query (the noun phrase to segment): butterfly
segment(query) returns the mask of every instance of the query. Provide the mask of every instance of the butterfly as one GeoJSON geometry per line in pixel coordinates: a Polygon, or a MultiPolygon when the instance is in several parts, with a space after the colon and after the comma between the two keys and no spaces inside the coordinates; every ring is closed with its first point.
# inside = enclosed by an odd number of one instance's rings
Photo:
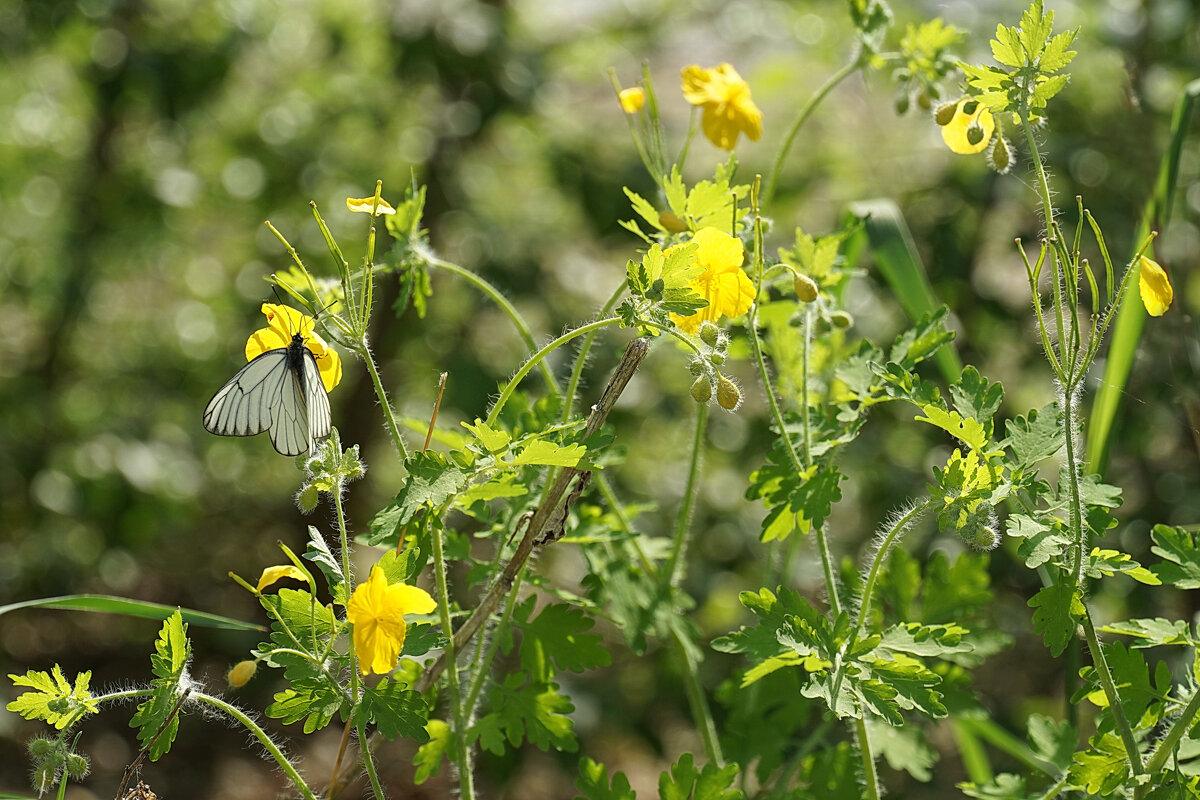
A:
{"type": "MultiPolygon", "coordinates": [[[[203,413],[203,426],[212,433],[227,436],[250,436],[269,430],[274,448],[282,455],[296,456],[311,452],[315,441],[330,436],[331,414],[328,396],[315,355],[307,345],[305,334],[296,332],[286,346],[261,352],[233,376],[210,400],[203,413]]],[[[289,323],[300,315],[292,309],[278,306],[263,306],[277,339],[284,340],[275,326],[274,308],[292,313],[280,315],[289,323]]]]}

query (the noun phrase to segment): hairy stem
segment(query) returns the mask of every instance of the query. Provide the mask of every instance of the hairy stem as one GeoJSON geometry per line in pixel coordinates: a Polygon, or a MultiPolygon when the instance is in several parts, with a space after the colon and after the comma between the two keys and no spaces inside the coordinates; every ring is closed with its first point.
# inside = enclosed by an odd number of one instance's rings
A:
{"type": "Polygon", "coordinates": [[[714,721],[699,678],[699,666],[696,662],[691,649],[695,645],[688,641],[688,637],[682,629],[682,624],[677,623],[671,625],[672,634],[685,667],[683,671],[684,685],[695,723],[699,729],[704,745],[706,755],[709,761],[718,765],[723,765],[724,761],[714,721]]]}
{"type": "Polygon", "coordinates": [[[382,408],[389,431],[401,462],[406,461],[408,453],[400,433],[396,419],[365,337],[358,342],[357,350],[359,356],[363,359],[373,384],[377,398],[382,408]]]}
{"type": "Polygon", "coordinates": [[[1125,748],[1127,760],[1134,776],[1144,774],[1145,770],[1132,728],[1126,716],[1110,670],[1092,621],[1090,613],[1085,604],[1082,622],[1087,643],[1092,655],[1097,675],[1112,712],[1113,718],[1125,748]]]}
{"type": "Polygon", "coordinates": [[[443,532],[440,526],[433,526],[431,533],[432,551],[437,592],[438,611],[443,635],[446,640],[444,652],[448,668],[446,672],[448,692],[454,724],[460,781],[459,788],[463,800],[473,800],[474,794],[471,754],[468,740],[467,721],[462,702],[453,626],[451,617],[445,559],[443,549],[443,532]]]}
{"type": "Polygon", "coordinates": [[[681,500],[675,523],[672,546],[665,571],[666,579],[670,586],[677,586],[682,582],[686,569],[686,559],[684,555],[687,549],[690,525],[700,478],[702,457],[706,434],[709,409],[707,403],[698,403],[694,428],[694,433],[687,478],[684,494],[681,500]]]}

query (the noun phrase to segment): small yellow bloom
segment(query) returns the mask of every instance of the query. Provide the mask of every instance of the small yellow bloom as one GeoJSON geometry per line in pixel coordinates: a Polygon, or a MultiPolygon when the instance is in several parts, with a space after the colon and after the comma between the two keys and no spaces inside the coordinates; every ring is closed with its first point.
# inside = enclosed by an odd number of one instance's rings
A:
{"type": "Polygon", "coordinates": [[[422,589],[402,584],[388,585],[384,571],[375,566],[367,580],[356,588],[347,606],[347,619],[353,626],[353,640],[362,674],[386,674],[395,668],[403,647],[406,631],[405,614],[424,614],[432,612],[437,606],[432,597],[422,589]]]}
{"type": "Polygon", "coordinates": [[[1166,272],[1157,262],[1145,256],[1141,256],[1139,260],[1139,288],[1142,301],[1148,314],[1155,317],[1162,316],[1169,308],[1173,300],[1173,289],[1166,272]]]}
{"type": "Polygon", "coordinates": [[[268,567],[264,569],[261,575],[256,587],[259,592],[284,578],[292,578],[300,581],[307,582],[308,578],[303,571],[293,565],[289,564],[268,567]]]}
{"type": "Polygon", "coordinates": [[[995,127],[994,116],[976,100],[968,97],[958,101],[954,115],[941,129],[943,140],[952,151],[959,154],[973,154],[981,152],[990,144],[995,127]],[[979,137],[977,141],[972,141],[971,127],[978,123],[977,133],[979,137]],[[972,113],[967,113],[963,108],[972,102],[975,106],[972,113]]]}
{"type": "Polygon", "coordinates": [[[621,106],[624,112],[631,115],[636,113],[642,109],[645,103],[645,93],[643,89],[639,87],[625,88],[619,92],[618,98],[621,106]]]}
{"type": "Polygon", "coordinates": [[[692,240],[697,244],[697,263],[706,270],[691,283],[692,288],[709,302],[708,306],[689,316],[670,315],[680,329],[690,334],[696,334],[704,321],[716,322],[722,317],[735,318],[746,313],[754,301],[755,287],[741,267],[744,260],[744,248],[741,241],[715,228],[707,227],[696,232],[692,240]]]}
{"type": "Polygon", "coordinates": [[[762,131],[762,113],[752,100],[749,86],[729,63],[723,63],[714,68],[707,69],[694,65],[684,68],[681,75],[683,93],[688,103],[703,108],[701,127],[706,137],[715,145],[726,150],[732,150],[740,133],[744,133],[751,141],[758,141],[762,131]]]}
{"type": "Polygon", "coordinates": [[[340,357],[314,330],[314,319],[288,306],[263,303],[261,310],[268,320],[268,327],[258,330],[248,338],[245,350],[247,361],[251,361],[266,351],[285,348],[291,343],[293,335],[298,333],[303,337],[305,346],[313,353],[327,393],[337,386],[341,379],[342,369],[340,357]]]}
{"type": "Polygon", "coordinates": [[[257,662],[252,660],[244,660],[232,667],[227,673],[227,682],[230,687],[237,688],[244,686],[255,675],[257,668],[257,662]]]}
{"type": "Polygon", "coordinates": [[[349,211],[360,213],[371,213],[373,212],[377,215],[392,215],[396,213],[394,208],[381,197],[379,200],[377,209],[375,206],[375,199],[373,196],[365,198],[346,198],[346,204],[349,211]]]}

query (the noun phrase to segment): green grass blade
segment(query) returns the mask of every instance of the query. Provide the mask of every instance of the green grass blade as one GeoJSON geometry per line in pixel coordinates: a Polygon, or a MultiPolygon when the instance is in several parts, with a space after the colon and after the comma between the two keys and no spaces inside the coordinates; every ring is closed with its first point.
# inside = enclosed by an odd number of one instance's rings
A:
{"type": "Polygon", "coordinates": [[[160,604],[111,596],[87,594],[76,594],[25,601],[0,606],[0,615],[23,608],[39,608],[121,614],[128,616],[159,620],[164,620],[172,615],[176,610],[180,610],[184,621],[204,627],[210,627],[222,629],[264,631],[263,626],[209,613],[160,604]]]}
{"type": "MultiPolygon", "coordinates": [[[[940,308],[908,226],[896,202],[885,198],[850,203],[848,212],[863,223],[861,232],[848,242],[847,252],[859,252],[863,244],[853,241],[864,236],[880,273],[888,283],[906,314],[914,321],[940,308]]],[[[935,358],[946,382],[955,382],[959,377],[964,366],[952,344],[938,351],[935,358]]]]}
{"type": "Polygon", "coordinates": [[[994,778],[994,772],[982,743],[973,730],[957,718],[951,718],[951,727],[958,749],[963,767],[970,781],[978,785],[986,784],[994,778]]]}
{"type": "MultiPolygon", "coordinates": [[[[1136,288],[1131,286],[1125,294],[1113,325],[1104,375],[1095,397],[1089,422],[1086,449],[1089,473],[1102,473],[1106,467],[1113,430],[1138,346],[1146,316],[1136,288]]],[[[1200,80],[1195,80],[1186,86],[1176,106],[1172,122],[1171,137],[1161,162],[1153,196],[1148,200],[1133,240],[1133,247],[1138,248],[1152,230],[1163,231],[1171,216],[1173,199],[1176,190],[1181,152],[1194,104],[1200,95],[1200,80]]]]}

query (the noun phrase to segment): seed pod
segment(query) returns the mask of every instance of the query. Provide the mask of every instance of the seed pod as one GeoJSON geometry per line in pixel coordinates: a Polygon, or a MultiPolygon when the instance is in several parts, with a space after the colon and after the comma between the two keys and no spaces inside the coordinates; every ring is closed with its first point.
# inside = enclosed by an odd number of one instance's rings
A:
{"type": "Polygon", "coordinates": [[[693,400],[698,403],[703,404],[709,402],[712,396],[712,380],[706,373],[697,378],[693,383],[690,390],[693,400]]]}
{"type": "Polygon", "coordinates": [[[804,274],[797,273],[794,277],[793,286],[795,293],[800,300],[806,303],[814,302],[817,298],[819,293],[819,288],[815,281],[810,277],[804,274]]]}
{"type": "Polygon", "coordinates": [[[716,345],[720,334],[720,330],[717,325],[710,321],[704,321],[699,330],[699,337],[707,346],[712,347],[716,345]]]}
{"type": "Polygon", "coordinates": [[[660,212],[659,222],[669,233],[682,233],[688,230],[686,223],[677,215],[670,211],[660,212]]]}
{"type": "Polygon", "coordinates": [[[57,743],[53,740],[42,737],[37,737],[30,740],[27,744],[27,749],[32,759],[37,760],[43,759],[50,755],[57,747],[57,743]]]}
{"type": "Polygon", "coordinates": [[[934,118],[936,123],[940,126],[948,125],[953,119],[957,111],[957,103],[951,101],[947,101],[938,105],[934,111],[934,118]]]}
{"type": "Polygon", "coordinates": [[[709,362],[715,366],[720,366],[724,364],[728,356],[723,352],[717,351],[709,354],[709,362]]]}
{"type": "Polygon", "coordinates": [[[907,89],[903,89],[894,96],[894,110],[898,115],[902,115],[906,114],[910,106],[910,97],[907,89]]]}
{"type": "Polygon", "coordinates": [[[722,375],[719,378],[717,388],[717,400],[719,405],[724,409],[730,411],[735,411],[740,405],[742,401],[742,395],[738,386],[731,380],[722,375]]]}
{"type": "Polygon", "coordinates": [[[970,115],[974,115],[978,107],[978,101],[973,100],[964,103],[962,110],[964,114],[970,115]]]}

